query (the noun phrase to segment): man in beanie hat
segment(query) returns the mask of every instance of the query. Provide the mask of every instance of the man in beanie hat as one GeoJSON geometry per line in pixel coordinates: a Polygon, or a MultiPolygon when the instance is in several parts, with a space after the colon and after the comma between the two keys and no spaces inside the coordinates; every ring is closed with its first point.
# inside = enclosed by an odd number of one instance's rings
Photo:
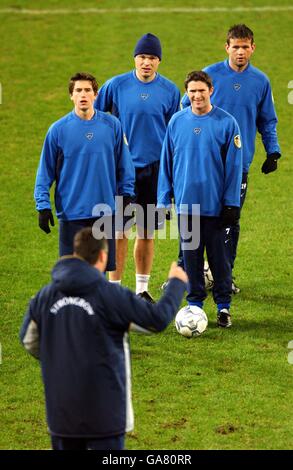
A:
{"type": "MultiPolygon", "coordinates": [[[[95,103],[97,109],[114,114],[121,122],[136,171],[136,204],[141,206],[136,211],[137,236],[134,248],[134,256],[136,268],[136,293],[152,303],[154,301],[148,292],[148,286],[154,253],[153,231],[158,228],[158,220],[153,224],[147,224],[147,205],[157,206],[157,184],[161,150],[168,122],[174,113],[180,110],[180,92],[176,85],[158,73],[158,68],[162,58],[162,50],[159,38],[148,32],[138,40],[134,50],[135,69],[129,72],[114,77],[107,81],[101,88],[95,103]],[[143,216],[140,209],[143,208],[143,216]]],[[[128,245],[127,231],[118,235],[116,251],[116,271],[111,273],[110,278],[112,282],[120,283],[125,265],[128,245]]],[[[125,200],[124,206],[129,201],[125,200]]]]}
{"type": "Polygon", "coordinates": [[[159,38],[154,35],[150,33],[147,33],[140,38],[136,45],[134,52],[134,57],[141,54],[147,54],[154,55],[159,58],[160,62],[161,61],[162,55],[161,44],[159,38]]]}

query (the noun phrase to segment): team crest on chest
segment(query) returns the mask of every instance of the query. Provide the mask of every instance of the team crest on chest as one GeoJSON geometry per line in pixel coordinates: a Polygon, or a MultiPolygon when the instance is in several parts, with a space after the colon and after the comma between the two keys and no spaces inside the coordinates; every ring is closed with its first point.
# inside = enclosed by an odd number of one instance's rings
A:
{"type": "Polygon", "coordinates": [[[86,135],[86,137],[88,140],[92,140],[94,134],[92,132],[88,132],[86,135]]]}
{"type": "Polygon", "coordinates": [[[201,128],[194,128],[194,132],[197,136],[198,135],[201,133],[201,128]]]}
{"type": "Polygon", "coordinates": [[[234,86],[235,91],[239,91],[241,87],[241,84],[237,83],[235,83],[234,86]]]}
{"type": "Polygon", "coordinates": [[[150,95],[146,93],[141,93],[140,96],[143,101],[144,99],[144,101],[148,99],[150,95]]]}

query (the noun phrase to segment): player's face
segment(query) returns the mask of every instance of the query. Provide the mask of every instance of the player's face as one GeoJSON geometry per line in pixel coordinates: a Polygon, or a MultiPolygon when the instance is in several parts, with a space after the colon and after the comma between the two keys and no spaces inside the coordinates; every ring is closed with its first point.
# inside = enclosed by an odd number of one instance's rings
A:
{"type": "Polygon", "coordinates": [[[251,42],[251,39],[247,38],[239,39],[235,38],[230,40],[229,44],[226,43],[225,47],[227,52],[229,56],[229,63],[232,69],[239,71],[244,70],[247,66],[251,56],[255,49],[255,44],[251,42]]]}
{"type": "Polygon", "coordinates": [[[213,91],[213,88],[210,89],[206,83],[201,81],[192,81],[188,83],[187,90],[187,94],[191,102],[192,110],[195,114],[205,114],[209,112],[212,108],[210,100],[210,97],[213,91]]]}
{"type": "Polygon", "coordinates": [[[75,111],[79,114],[79,112],[86,113],[93,110],[93,105],[97,94],[95,94],[90,81],[76,81],[74,87],[71,97],[75,107],[75,111]]]}
{"type": "Polygon", "coordinates": [[[136,73],[139,80],[146,82],[152,81],[154,79],[160,63],[160,59],[156,56],[148,54],[137,54],[134,59],[135,63],[136,73]]]}

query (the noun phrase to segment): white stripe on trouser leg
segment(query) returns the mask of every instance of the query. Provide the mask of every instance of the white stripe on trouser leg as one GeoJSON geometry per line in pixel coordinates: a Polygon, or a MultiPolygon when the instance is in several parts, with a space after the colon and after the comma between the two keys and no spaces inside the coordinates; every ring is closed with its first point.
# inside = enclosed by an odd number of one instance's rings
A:
{"type": "Polygon", "coordinates": [[[131,378],[131,370],[130,355],[130,351],[128,337],[128,333],[124,334],[123,342],[125,361],[125,366],[126,388],[126,425],[125,432],[133,431],[134,426],[134,416],[132,402],[131,378]]]}

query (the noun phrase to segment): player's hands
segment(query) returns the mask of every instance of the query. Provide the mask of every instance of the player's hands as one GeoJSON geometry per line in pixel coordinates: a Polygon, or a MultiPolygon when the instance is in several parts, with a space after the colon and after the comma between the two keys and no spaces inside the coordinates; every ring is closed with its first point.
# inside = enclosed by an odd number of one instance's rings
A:
{"type": "Polygon", "coordinates": [[[39,211],[39,227],[47,234],[51,232],[49,225],[49,221],[52,227],[53,226],[55,225],[53,215],[51,209],[44,209],[39,211]]]}
{"type": "Polygon", "coordinates": [[[182,268],[178,266],[176,262],[172,262],[169,273],[168,278],[168,279],[175,278],[176,278],[186,283],[188,282],[188,278],[186,273],[185,272],[182,268]]]}
{"type": "Polygon", "coordinates": [[[239,207],[231,206],[224,206],[220,215],[221,223],[223,227],[227,227],[231,226],[236,225],[236,224],[240,217],[240,209],[239,207]]]}
{"type": "Polygon", "coordinates": [[[274,152],[276,153],[268,154],[266,159],[263,164],[261,169],[262,173],[267,174],[276,170],[277,168],[277,161],[280,157],[281,156],[278,152],[274,152]]]}

